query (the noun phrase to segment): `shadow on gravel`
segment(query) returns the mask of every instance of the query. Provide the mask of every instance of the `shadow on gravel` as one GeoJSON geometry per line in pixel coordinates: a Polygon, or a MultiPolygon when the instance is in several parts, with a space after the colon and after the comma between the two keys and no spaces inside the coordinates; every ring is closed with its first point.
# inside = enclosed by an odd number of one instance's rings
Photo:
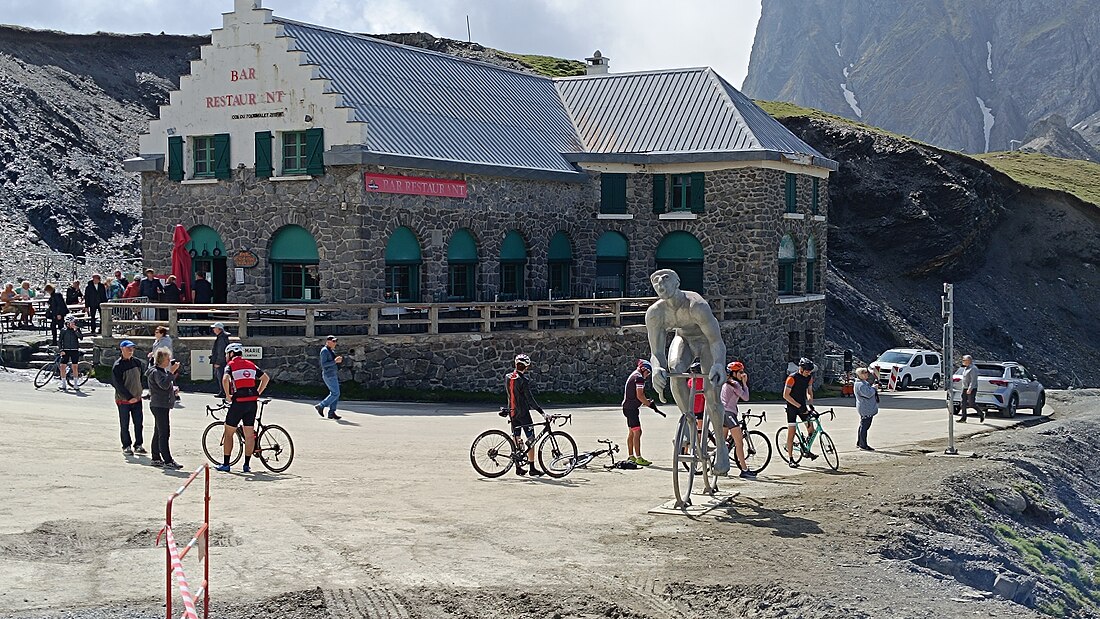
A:
{"type": "Polygon", "coordinates": [[[758,502],[752,500],[752,504],[736,503],[731,507],[712,511],[711,516],[719,512],[725,513],[714,517],[715,521],[736,524],[742,524],[756,527],[772,529],[775,536],[786,538],[804,538],[810,535],[820,535],[824,533],[817,521],[797,516],[790,516],[788,510],[768,509],[758,502]]]}

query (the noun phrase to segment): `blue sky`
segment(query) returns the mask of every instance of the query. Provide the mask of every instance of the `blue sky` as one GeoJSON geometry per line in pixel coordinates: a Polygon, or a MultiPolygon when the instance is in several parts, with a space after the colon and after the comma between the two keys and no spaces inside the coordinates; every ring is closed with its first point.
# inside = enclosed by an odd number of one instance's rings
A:
{"type": "MultiPolygon", "coordinates": [[[[760,13],[760,0],[451,0],[263,0],[262,4],[280,16],[345,30],[371,33],[422,31],[449,38],[466,39],[466,18],[468,14],[474,41],[506,51],[543,54],[581,59],[598,48],[611,59],[612,72],[710,65],[735,85],[740,85],[746,72],[755,29],[760,13]]],[[[220,14],[234,8],[231,0],[0,0],[0,23],[73,32],[174,33],[205,33],[221,24],[220,14]]]]}

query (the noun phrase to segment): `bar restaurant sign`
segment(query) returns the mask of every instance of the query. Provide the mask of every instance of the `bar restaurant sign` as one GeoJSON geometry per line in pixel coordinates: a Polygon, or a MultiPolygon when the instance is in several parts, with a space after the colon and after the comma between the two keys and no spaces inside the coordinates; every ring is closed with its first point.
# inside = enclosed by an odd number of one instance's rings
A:
{"type": "Polygon", "coordinates": [[[365,185],[367,193],[384,193],[431,196],[465,199],[467,195],[467,181],[458,180],[365,173],[365,185]]]}

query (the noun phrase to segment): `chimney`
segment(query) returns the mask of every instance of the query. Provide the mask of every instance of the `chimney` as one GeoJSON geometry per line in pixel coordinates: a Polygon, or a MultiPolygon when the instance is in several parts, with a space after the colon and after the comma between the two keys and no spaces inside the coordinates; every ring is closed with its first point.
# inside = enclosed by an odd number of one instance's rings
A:
{"type": "Polygon", "coordinates": [[[596,50],[591,57],[585,59],[587,64],[586,69],[586,73],[589,75],[598,75],[607,74],[609,71],[609,58],[603,56],[599,50],[596,50]]]}
{"type": "Polygon", "coordinates": [[[244,13],[252,10],[261,8],[261,0],[234,0],[234,8],[236,13],[244,13]]]}

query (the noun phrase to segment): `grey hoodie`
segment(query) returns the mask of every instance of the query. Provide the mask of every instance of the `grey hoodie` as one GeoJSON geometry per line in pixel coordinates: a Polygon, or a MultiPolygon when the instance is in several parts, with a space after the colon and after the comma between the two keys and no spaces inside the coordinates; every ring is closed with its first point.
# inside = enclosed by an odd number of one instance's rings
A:
{"type": "Polygon", "coordinates": [[[146,372],[148,380],[148,386],[150,394],[150,407],[165,408],[171,408],[175,405],[174,382],[174,377],[168,369],[163,369],[151,364],[146,372]]]}
{"type": "Polygon", "coordinates": [[[977,370],[973,363],[969,366],[961,366],[961,376],[960,389],[964,391],[975,389],[977,389],[977,381],[978,375],[977,370]]]}

